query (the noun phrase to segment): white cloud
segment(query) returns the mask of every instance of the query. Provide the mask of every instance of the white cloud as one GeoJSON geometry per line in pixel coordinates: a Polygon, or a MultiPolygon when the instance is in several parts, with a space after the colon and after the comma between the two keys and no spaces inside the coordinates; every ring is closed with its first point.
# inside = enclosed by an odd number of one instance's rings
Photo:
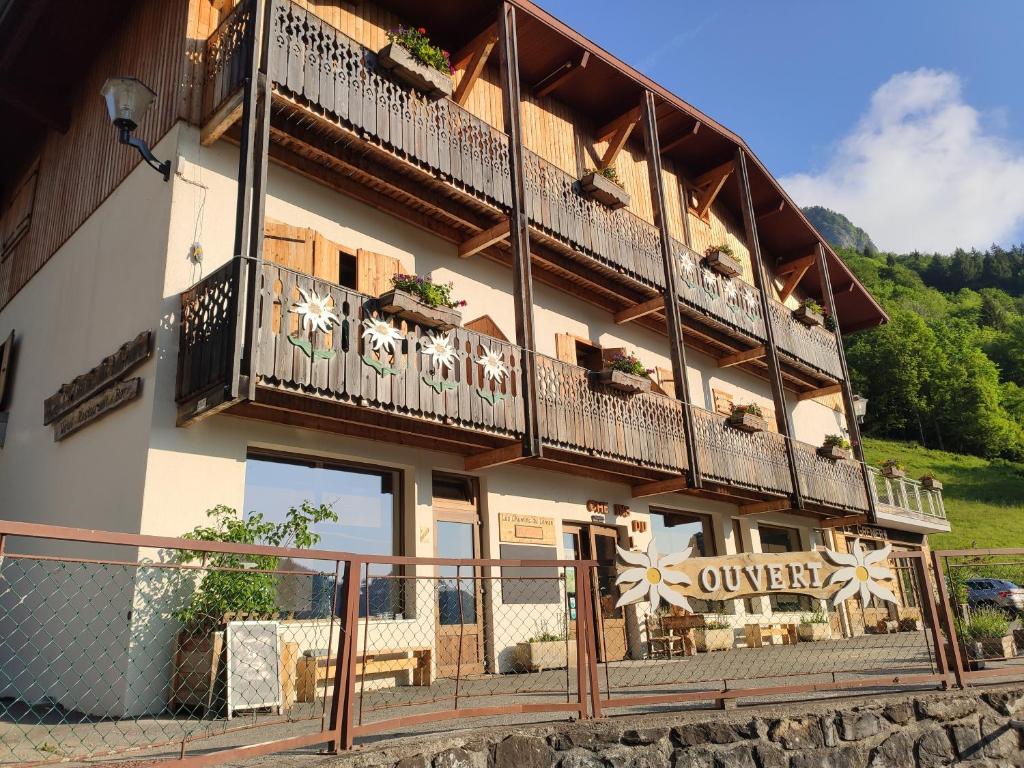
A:
{"type": "Polygon", "coordinates": [[[963,101],[960,78],[954,73],[924,69],[896,74],[874,92],[868,109],[853,129],[838,142],[827,165],[818,173],[796,174],[780,181],[800,205],[821,205],[839,211],[866,230],[881,249],[902,252],[917,250],[949,253],[957,247],[985,247],[994,242],[1006,244],[1021,236],[1024,225],[1024,151],[985,128],[980,112],[963,101]]]}

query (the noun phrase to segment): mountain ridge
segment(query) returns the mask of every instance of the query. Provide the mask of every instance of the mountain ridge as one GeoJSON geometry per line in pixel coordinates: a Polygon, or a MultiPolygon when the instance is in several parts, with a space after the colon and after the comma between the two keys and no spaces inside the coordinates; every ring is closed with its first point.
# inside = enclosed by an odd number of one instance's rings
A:
{"type": "Polygon", "coordinates": [[[846,248],[870,255],[875,254],[878,250],[868,233],[854,224],[843,214],[824,207],[815,205],[801,208],[803,212],[811,222],[834,248],[846,248]]]}

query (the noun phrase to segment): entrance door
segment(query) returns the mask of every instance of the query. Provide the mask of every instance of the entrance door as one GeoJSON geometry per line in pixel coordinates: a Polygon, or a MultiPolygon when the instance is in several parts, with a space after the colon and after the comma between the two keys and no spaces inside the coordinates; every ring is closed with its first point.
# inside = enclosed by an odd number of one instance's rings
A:
{"type": "Polygon", "coordinates": [[[598,562],[593,585],[598,652],[599,661],[616,661],[625,659],[628,653],[628,646],[625,616],[622,608],[615,608],[619,595],[619,590],[615,584],[617,555],[616,548],[618,536],[615,528],[606,526],[590,525],[589,532],[590,557],[598,562]]]}
{"type": "MultiPolygon", "coordinates": [[[[480,581],[481,569],[470,566],[439,566],[438,571],[436,617],[437,645],[437,675],[444,676],[483,674],[485,670],[482,598],[480,581]]],[[[437,557],[468,560],[480,557],[480,524],[475,483],[471,478],[435,474],[433,484],[433,505],[435,521],[435,553],[437,557]]]]}

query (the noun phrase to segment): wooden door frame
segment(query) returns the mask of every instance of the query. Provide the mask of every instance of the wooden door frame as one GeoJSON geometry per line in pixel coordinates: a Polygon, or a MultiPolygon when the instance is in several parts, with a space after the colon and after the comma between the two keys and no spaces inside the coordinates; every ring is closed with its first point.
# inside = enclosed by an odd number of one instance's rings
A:
{"type": "MultiPolygon", "coordinates": [[[[593,577],[591,587],[594,616],[593,616],[599,661],[607,661],[604,632],[604,623],[601,613],[599,586],[599,579],[593,577]]],[[[622,532],[618,526],[605,523],[590,522],[583,524],[587,534],[586,540],[589,551],[586,555],[591,559],[597,559],[596,553],[595,530],[602,529],[613,535],[616,546],[622,545],[622,532]]],[[[626,649],[625,659],[629,657],[629,638],[625,610],[621,608],[626,649]]],[[[610,567],[615,568],[614,561],[610,567]]]]}

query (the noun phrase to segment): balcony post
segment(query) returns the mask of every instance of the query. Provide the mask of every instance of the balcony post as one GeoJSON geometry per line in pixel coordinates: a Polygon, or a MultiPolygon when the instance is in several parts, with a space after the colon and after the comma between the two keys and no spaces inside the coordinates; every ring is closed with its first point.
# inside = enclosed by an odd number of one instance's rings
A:
{"type": "Polygon", "coordinates": [[[686,351],[678,302],[676,298],[677,282],[676,262],[672,251],[664,193],[660,146],[658,138],[654,96],[651,91],[645,89],[642,105],[642,121],[654,220],[659,230],[665,282],[664,302],[676,398],[683,403],[684,438],[690,475],[690,486],[697,488],[701,486],[690,392],[687,375],[687,364],[686,351]]]}
{"type": "Polygon", "coordinates": [[[251,311],[262,270],[264,215],[268,162],[270,117],[269,44],[271,12],[275,0],[250,0],[252,11],[246,46],[246,76],[243,83],[241,134],[239,150],[238,182],[234,252],[237,256],[238,289],[236,293],[236,342],[231,382],[232,398],[254,398],[256,381],[256,332],[255,311],[251,311]]]}
{"type": "Polygon", "coordinates": [[[536,391],[533,301],[528,222],[525,205],[525,191],[521,117],[521,102],[515,8],[508,1],[500,5],[498,22],[500,75],[505,123],[509,141],[510,192],[509,237],[513,258],[513,289],[516,325],[516,343],[522,348],[521,379],[525,416],[524,456],[539,456],[541,451],[536,391]]]}
{"type": "Polygon", "coordinates": [[[755,285],[758,290],[763,315],[765,319],[765,354],[775,410],[778,431],[785,436],[787,458],[793,490],[793,504],[796,509],[803,509],[804,505],[793,441],[792,427],[787,406],[776,344],[768,291],[769,282],[764,267],[760,249],[755,215],[750,188],[750,183],[745,151],[741,147],[736,150],[735,166],[740,187],[740,200],[746,237],[751,257],[755,285]]]}
{"type": "Polygon", "coordinates": [[[877,523],[877,509],[872,480],[866,464],[859,425],[854,412],[852,388],[850,382],[841,333],[836,313],[834,299],[824,246],[820,241],[817,247],[817,264],[822,297],[825,303],[825,310],[832,321],[842,375],[841,388],[848,431],[855,457],[861,465],[867,496],[869,522],[877,523]]]}

